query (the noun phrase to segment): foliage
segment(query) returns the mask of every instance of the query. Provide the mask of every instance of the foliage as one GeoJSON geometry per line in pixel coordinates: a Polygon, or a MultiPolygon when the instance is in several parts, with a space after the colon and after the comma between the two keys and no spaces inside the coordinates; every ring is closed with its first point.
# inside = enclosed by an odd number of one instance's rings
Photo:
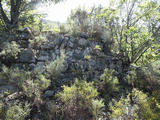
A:
{"type": "Polygon", "coordinates": [[[61,51],[61,53],[60,57],[59,57],[55,60],[47,65],[46,68],[46,74],[47,78],[51,78],[49,79],[54,80],[59,74],[60,76],[60,74],[63,70],[64,69],[64,65],[65,55],[63,51],[61,51]]]}
{"type": "Polygon", "coordinates": [[[44,74],[38,70],[36,68],[30,75],[30,77],[31,79],[26,80],[23,85],[22,88],[23,92],[27,97],[31,98],[35,98],[39,100],[41,99],[41,96],[44,90],[45,90],[50,86],[51,82],[51,80],[46,78],[44,74]]]}
{"type": "Polygon", "coordinates": [[[2,119],[7,120],[14,120],[12,119],[19,120],[25,120],[25,118],[29,115],[31,110],[30,108],[30,104],[26,102],[25,103],[21,103],[16,102],[12,103],[9,103],[9,104],[5,106],[6,105],[1,106],[0,115],[2,118],[2,119]]]}
{"type": "MultiPolygon", "coordinates": [[[[153,26],[154,20],[159,18],[159,14],[158,3],[155,2],[157,1],[133,0],[125,0],[124,2],[120,1],[115,5],[110,5],[110,7],[102,9],[98,15],[97,13],[97,18],[104,20],[103,22],[111,33],[110,36],[111,41],[114,41],[116,47],[112,47],[112,51],[119,54],[123,62],[126,63],[130,64],[132,63],[141,64],[141,63],[145,64],[152,61],[158,57],[159,53],[156,52],[158,48],[159,44],[158,45],[153,34],[153,28],[157,29],[158,27],[156,28],[153,26]],[[118,50],[117,48],[118,45],[118,50]]],[[[159,25],[156,22],[155,24],[159,25]]],[[[115,2],[111,3],[112,4],[115,2]]]]}
{"type": "Polygon", "coordinates": [[[66,104],[68,104],[73,103],[75,99],[78,99],[78,104],[82,106],[87,104],[91,102],[91,100],[97,96],[98,94],[98,93],[94,87],[93,88],[93,83],[88,83],[85,81],[78,81],[78,79],[76,79],[74,84],[71,87],[63,86],[63,92],[60,92],[58,95],[61,100],[66,104]]]}
{"type": "Polygon", "coordinates": [[[97,50],[101,50],[101,49],[100,45],[95,45],[94,49],[97,50]]]}
{"type": "Polygon", "coordinates": [[[111,101],[112,97],[116,97],[118,94],[117,95],[119,88],[119,83],[117,77],[114,76],[114,72],[113,70],[109,70],[107,67],[104,71],[104,73],[100,76],[100,80],[98,80],[96,84],[97,84],[98,90],[99,93],[102,98],[103,98],[106,105],[105,107],[108,107],[108,103],[111,101]]]}
{"type": "Polygon", "coordinates": [[[5,66],[3,66],[2,69],[1,73],[0,71],[0,76],[2,80],[6,82],[7,84],[11,84],[16,86],[17,88],[23,92],[23,94],[30,98],[35,97],[41,98],[39,97],[41,97],[41,93],[49,86],[51,81],[48,79],[46,79],[46,78],[43,74],[39,72],[33,71],[34,73],[31,74],[31,72],[26,71],[18,69],[19,68],[9,68],[5,66]]]}
{"type": "MultiPolygon", "coordinates": [[[[4,0],[0,1],[0,12],[1,14],[0,21],[4,21],[0,23],[4,24],[2,25],[5,29],[4,30],[10,31],[14,30],[13,31],[21,26],[24,27],[27,25],[27,27],[39,27],[40,24],[39,19],[42,16],[37,13],[31,8],[34,6],[34,2],[29,0],[20,0],[12,1],[14,0],[9,0],[5,1],[4,0]],[[8,7],[3,7],[6,6],[8,7]]],[[[62,1],[60,0],[50,0],[55,3],[62,1]]],[[[49,2],[47,1],[49,0],[45,1],[45,2],[49,2]]]]}
{"type": "Polygon", "coordinates": [[[106,68],[104,71],[104,72],[100,77],[101,82],[102,80],[101,85],[103,85],[104,88],[107,94],[111,93],[118,90],[118,85],[119,83],[117,77],[114,77],[113,75],[114,71],[112,70],[110,70],[106,68]]]}
{"type": "MultiPolygon", "coordinates": [[[[96,40],[91,42],[95,43],[94,50],[106,53],[106,50],[109,54],[111,48],[113,58],[122,62],[122,66],[116,66],[118,67],[122,67],[122,73],[117,72],[119,80],[115,76],[113,70],[105,69],[97,83],[97,90],[94,86],[94,83],[76,79],[74,84],[70,86],[63,85],[63,91],[57,92],[58,101],[52,107],[57,108],[53,110],[58,114],[67,118],[64,119],[72,119],[76,120],[81,119],[93,119],[97,120],[102,113],[104,106],[107,111],[108,103],[113,99],[118,98],[118,97],[122,91],[123,96],[117,101],[113,100],[110,106],[111,113],[109,117],[112,119],[143,120],[158,120],[160,117],[160,61],[159,62],[160,54],[160,46],[159,42],[160,34],[160,23],[159,25],[160,15],[159,2],[155,0],[117,0],[119,1],[109,0],[111,1],[109,6],[105,8],[100,7],[88,9],[79,9],[72,11],[67,24],[56,25],[54,22],[48,25],[39,20],[42,16],[32,9],[33,1],[27,0],[0,0],[0,42],[1,46],[0,53],[1,62],[7,63],[18,58],[18,54],[21,52],[20,46],[15,41],[20,40],[18,38],[20,31],[17,30],[25,27],[34,29],[35,31],[32,36],[36,33],[43,33],[35,37],[30,42],[32,46],[31,48],[41,48],[41,45],[47,44],[47,38],[43,34],[54,33],[66,34],[70,32],[74,35],[80,37],[85,37],[89,40],[96,40]],[[123,91],[129,88],[130,89],[135,88],[125,98],[124,94],[129,91],[123,91]],[[57,103],[63,108],[59,111],[60,107],[57,107],[57,103]],[[99,97],[103,98],[104,100],[100,99],[99,97]]],[[[42,100],[41,98],[46,89],[53,85],[58,77],[64,72],[66,56],[62,50],[60,56],[54,61],[48,64],[44,70],[37,69],[32,71],[27,71],[22,69],[11,67],[2,66],[0,73],[0,79],[7,84],[18,88],[18,93],[22,93],[22,95],[19,99],[23,101],[30,100],[36,108],[38,112],[40,111],[42,100]]],[[[4,103],[0,102],[0,119],[9,120],[15,119],[16,120],[24,120],[30,114],[31,106],[28,102],[23,103],[17,102],[13,99],[4,103]]],[[[89,61],[92,57],[89,54],[84,56],[84,59],[89,61]]],[[[51,118],[55,115],[52,115],[52,109],[48,114],[51,118]]],[[[1,98],[8,96],[7,91],[1,98]]],[[[44,99],[43,105],[49,101],[44,99]]],[[[56,3],[60,0],[51,0],[56,3]]],[[[90,71],[94,73],[95,71],[90,71]]],[[[35,112],[33,107],[33,112],[35,112]]]]}
{"type": "Polygon", "coordinates": [[[38,36],[34,36],[36,37],[32,40],[30,40],[30,43],[33,48],[38,48],[45,43],[46,43],[47,39],[46,40],[46,36],[40,35],[38,36]]]}
{"type": "Polygon", "coordinates": [[[88,60],[92,59],[91,58],[91,56],[89,55],[85,55],[84,58],[88,60]]]}
{"type": "Polygon", "coordinates": [[[5,42],[2,48],[2,51],[0,52],[0,56],[4,58],[5,59],[16,59],[18,54],[19,54],[20,50],[20,46],[14,41],[10,42],[12,43],[6,42],[5,42]]]}
{"type": "Polygon", "coordinates": [[[41,73],[39,76],[38,75],[36,80],[34,80],[35,84],[37,84],[38,85],[40,90],[44,90],[49,87],[51,81],[49,79],[45,79],[47,78],[43,75],[41,73]]]}
{"type": "Polygon", "coordinates": [[[91,38],[89,39],[97,40],[99,41],[103,39],[104,41],[108,41],[109,35],[108,31],[104,25],[102,21],[103,20],[97,19],[96,15],[100,13],[99,12],[101,8],[101,7],[96,8],[94,7],[90,9],[85,9],[79,8],[73,11],[72,12],[69,18],[68,17],[68,22],[70,30],[73,35],[78,36],[82,33],[88,34],[87,35],[91,38]]]}
{"type": "Polygon", "coordinates": [[[0,75],[1,79],[2,79],[8,83],[10,83],[17,86],[20,90],[21,89],[25,81],[28,81],[26,80],[31,79],[30,76],[30,72],[24,72],[24,71],[17,68],[9,68],[5,66],[2,66],[2,72],[1,70],[0,75]]]}
{"type": "Polygon", "coordinates": [[[159,70],[160,66],[160,62],[159,60],[154,62],[153,62],[144,66],[139,67],[137,66],[133,66],[135,65],[130,66],[130,71],[128,71],[126,78],[127,79],[125,79],[129,86],[130,85],[131,85],[137,88],[144,90],[151,91],[155,89],[159,86],[159,82],[160,78],[159,80],[160,72],[159,70]]]}
{"type": "Polygon", "coordinates": [[[67,86],[63,86],[63,91],[58,93],[56,96],[63,102],[65,103],[66,109],[69,109],[67,110],[68,112],[70,107],[72,112],[73,109],[73,113],[77,115],[79,111],[83,113],[79,113],[84,115],[84,109],[87,109],[89,113],[91,110],[91,113],[94,117],[95,118],[97,117],[100,112],[101,114],[101,108],[104,107],[102,100],[99,100],[95,98],[98,96],[98,93],[96,89],[94,88],[93,83],[87,83],[86,81],[82,80],[81,81],[77,79],[76,79],[74,84],[73,85],[69,87],[67,86]],[[78,110],[78,111],[75,110],[79,109],[78,110]]]}
{"type": "Polygon", "coordinates": [[[104,104],[102,100],[101,100],[96,99],[92,100],[92,110],[93,118],[96,120],[97,120],[98,116],[98,115],[102,113],[102,107],[103,109],[105,105],[104,104]]]}
{"type": "Polygon", "coordinates": [[[68,18],[68,22],[70,26],[70,31],[71,31],[73,35],[75,35],[81,32],[86,32],[87,28],[86,30],[87,26],[87,22],[86,22],[88,14],[86,14],[88,13],[84,10],[79,9],[75,11],[72,11],[72,15],[71,13],[69,20],[68,18]]]}
{"type": "Polygon", "coordinates": [[[149,97],[144,93],[143,92],[136,89],[133,89],[131,93],[127,95],[127,98],[121,98],[118,102],[116,101],[113,102],[113,105],[110,106],[110,108],[112,111],[111,115],[110,116],[111,119],[128,119],[135,120],[140,119],[151,120],[156,120],[158,119],[160,114],[159,113],[158,111],[160,110],[159,105],[155,100],[153,103],[154,98],[150,97],[149,97]]]}

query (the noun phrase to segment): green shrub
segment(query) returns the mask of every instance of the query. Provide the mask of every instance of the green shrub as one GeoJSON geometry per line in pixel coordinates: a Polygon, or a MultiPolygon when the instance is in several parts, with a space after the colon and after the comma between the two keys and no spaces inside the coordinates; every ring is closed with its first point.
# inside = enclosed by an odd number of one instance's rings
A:
{"type": "Polygon", "coordinates": [[[26,80],[23,85],[22,87],[23,91],[27,97],[28,96],[30,98],[35,98],[35,97],[39,99],[40,101],[41,95],[43,92],[45,90],[50,86],[51,80],[46,78],[44,74],[41,72],[35,69],[32,73],[31,75],[31,79],[26,80]]]}
{"type": "Polygon", "coordinates": [[[4,58],[5,59],[17,59],[17,55],[19,54],[20,50],[20,46],[14,41],[10,42],[12,43],[7,42],[6,41],[2,47],[2,51],[0,52],[0,56],[4,58]]]}
{"type": "Polygon", "coordinates": [[[37,76],[37,79],[35,80],[34,81],[35,84],[39,86],[39,89],[44,90],[48,87],[49,87],[51,81],[48,79],[47,80],[45,76],[41,74],[42,75],[37,76]]]}
{"type": "Polygon", "coordinates": [[[31,99],[38,98],[36,99],[40,99],[41,95],[40,89],[38,87],[33,81],[34,80],[29,80],[25,81],[25,82],[22,87],[22,91],[24,95],[31,99]]]}
{"type": "Polygon", "coordinates": [[[105,105],[104,104],[102,100],[94,99],[92,101],[92,111],[91,111],[93,115],[93,118],[96,120],[97,120],[98,116],[98,115],[102,113],[102,107],[103,109],[105,105]]]}
{"type": "Polygon", "coordinates": [[[107,67],[104,71],[104,73],[100,76],[100,80],[102,80],[102,83],[108,87],[107,89],[109,90],[107,92],[117,91],[118,89],[118,82],[119,84],[117,77],[114,77],[113,75],[114,71],[112,70],[108,70],[107,67]]]}
{"type": "Polygon", "coordinates": [[[64,67],[65,55],[63,51],[61,51],[61,53],[60,57],[59,57],[55,60],[47,65],[46,68],[46,74],[47,78],[51,78],[49,79],[53,80],[58,76],[59,76],[62,71],[64,70],[64,67]]]}
{"type": "Polygon", "coordinates": [[[100,45],[95,45],[94,49],[96,50],[100,50],[101,52],[101,48],[100,45]]]}
{"type": "Polygon", "coordinates": [[[129,86],[130,85],[131,85],[139,89],[146,90],[151,92],[155,89],[157,89],[157,88],[160,84],[160,61],[156,61],[154,62],[153,62],[144,66],[139,67],[137,66],[133,66],[132,64],[131,68],[130,72],[129,70],[127,77],[126,75],[126,79],[125,79],[129,86]]]}
{"type": "Polygon", "coordinates": [[[113,105],[110,106],[110,108],[112,112],[110,115],[110,118],[113,119],[121,119],[142,120],[158,120],[160,116],[159,112],[160,108],[159,104],[155,101],[154,100],[153,102],[154,98],[148,96],[144,93],[136,89],[133,89],[131,93],[127,95],[127,98],[121,98],[118,102],[116,101],[113,102],[113,105]]]}
{"type": "Polygon", "coordinates": [[[28,72],[21,70],[17,68],[11,68],[13,67],[9,68],[5,66],[2,66],[2,72],[1,70],[0,75],[1,79],[5,81],[6,83],[15,85],[19,88],[21,89],[23,85],[24,82],[30,79],[31,79],[30,76],[30,72],[28,72]]]}
{"type": "Polygon", "coordinates": [[[45,77],[42,73],[38,73],[37,71],[34,71],[34,75],[27,71],[21,70],[17,68],[9,68],[5,66],[3,66],[2,69],[1,73],[0,71],[0,76],[3,81],[7,83],[5,84],[11,84],[16,86],[20,90],[24,93],[23,94],[30,98],[35,97],[41,98],[40,97],[41,93],[49,86],[51,81],[45,77]]]}
{"type": "Polygon", "coordinates": [[[45,73],[44,75],[44,71],[41,71],[38,67],[37,69],[33,69],[35,70],[31,73],[33,74],[31,75],[34,82],[34,84],[36,84],[42,92],[44,90],[46,89],[50,86],[51,80],[46,78],[45,73]]]}
{"type": "Polygon", "coordinates": [[[93,83],[88,83],[85,81],[84,80],[80,81],[77,79],[76,79],[74,84],[70,87],[66,86],[63,86],[63,91],[58,94],[59,98],[65,103],[67,104],[72,103],[73,103],[75,99],[73,98],[77,98],[78,100],[78,104],[81,105],[88,105],[86,104],[91,103],[92,99],[95,99],[93,98],[97,97],[98,93],[96,89],[93,87],[93,83]]]}
{"type": "Polygon", "coordinates": [[[110,70],[106,68],[104,71],[104,73],[100,76],[100,80],[98,80],[96,84],[97,84],[98,90],[100,94],[100,95],[104,100],[105,104],[107,104],[106,108],[107,106],[108,108],[108,104],[111,100],[114,95],[116,97],[118,93],[119,87],[119,83],[117,77],[113,76],[114,71],[112,70],[110,70]]]}
{"type": "Polygon", "coordinates": [[[69,116],[75,119],[75,117],[80,116],[77,119],[83,116],[86,120],[87,116],[92,115],[95,119],[101,112],[101,108],[104,107],[102,100],[99,100],[95,98],[98,96],[98,93],[96,89],[94,88],[93,83],[87,83],[87,82],[83,80],[79,81],[80,80],[76,79],[74,84],[73,85],[69,87],[67,86],[63,86],[63,91],[58,93],[56,96],[65,104],[65,111],[63,112],[67,112],[67,116],[69,116]],[[83,111],[88,110],[85,112],[83,111]],[[74,115],[76,116],[71,116],[74,115]]]}
{"type": "Polygon", "coordinates": [[[47,42],[46,36],[42,35],[38,35],[40,36],[36,36],[33,40],[30,40],[30,43],[32,47],[37,48],[38,48],[42,45],[47,42]]]}
{"type": "Polygon", "coordinates": [[[0,116],[2,119],[3,120],[25,120],[25,118],[29,115],[31,110],[30,108],[30,104],[26,102],[22,104],[22,103],[15,102],[13,103],[8,103],[8,105],[1,105],[0,112],[0,116]]]}
{"type": "Polygon", "coordinates": [[[92,56],[88,55],[86,55],[85,54],[84,59],[89,60],[90,60],[92,56]]]}

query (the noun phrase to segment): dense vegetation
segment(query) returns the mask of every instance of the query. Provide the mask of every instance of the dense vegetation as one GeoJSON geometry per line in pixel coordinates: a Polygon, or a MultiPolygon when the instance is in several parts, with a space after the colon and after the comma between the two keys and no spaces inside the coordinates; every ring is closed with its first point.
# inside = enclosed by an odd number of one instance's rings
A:
{"type": "MultiPolygon", "coordinates": [[[[0,84],[0,120],[159,120],[160,118],[160,4],[158,0],[116,0],[118,1],[111,0],[109,7],[95,7],[88,9],[84,9],[80,8],[72,11],[72,12],[68,19],[67,23],[53,26],[54,25],[46,24],[41,20],[43,15],[36,13],[33,6],[37,3],[33,0],[1,0],[0,3],[0,84]],[[103,53],[102,58],[105,56],[112,56],[111,62],[108,64],[114,64],[114,60],[120,61],[120,64],[116,64],[116,67],[106,67],[101,74],[94,79],[87,78],[82,75],[86,74],[79,67],[79,70],[66,71],[66,60],[69,56],[65,54],[65,49],[55,48],[60,50],[59,56],[50,62],[48,60],[43,67],[32,67],[28,63],[29,61],[22,62],[21,55],[27,49],[31,53],[37,53],[43,49],[42,46],[48,43],[49,40],[56,41],[55,39],[51,39],[51,35],[56,35],[69,36],[78,39],[83,38],[96,44],[93,48],[93,53],[103,53]],[[74,78],[62,86],[58,86],[56,81],[65,76],[64,71],[73,74],[74,78]],[[10,90],[10,86],[14,86],[14,90],[10,90]],[[9,88],[4,87],[4,85],[9,86],[9,88]]],[[[90,61],[95,57],[87,53],[84,57],[84,61],[90,61]]],[[[96,71],[88,68],[90,73],[96,74],[96,71]]],[[[56,3],[61,1],[50,1],[56,3]]],[[[45,3],[47,1],[43,0],[41,1],[45,3]]]]}

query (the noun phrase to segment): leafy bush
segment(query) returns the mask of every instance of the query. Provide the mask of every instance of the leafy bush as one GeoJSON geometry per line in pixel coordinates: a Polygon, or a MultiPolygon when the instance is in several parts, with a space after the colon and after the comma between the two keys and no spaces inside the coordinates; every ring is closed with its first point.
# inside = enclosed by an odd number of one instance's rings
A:
{"type": "Polygon", "coordinates": [[[116,77],[113,75],[114,71],[112,70],[110,70],[106,68],[104,71],[104,73],[100,76],[100,80],[96,83],[98,87],[98,91],[100,94],[100,95],[104,100],[105,104],[107,104],[106,108],[107,106],[108,108],[108,104],[111,100],[114,95],[116,97],[118,93],[119,87],[119,83],[117,77],[116,77]]]}
{"type": "Polygon", "coordinates": [[[63,51],[61,51],[61,53],[60,57],[59,57],[55,60],[47,65],[46,68],[46,74],[47,78],[52,79],[50,80],[54,80],[59,74],[60,76],[60,74],[64,69],[64,65],[65,55],[63,51]]]}
{"type": "Polygon", "coordinates": [[[105,105],[104,104],[102,100],[101,100],[96,99],[92,100],[92,111],[91,111],[93,115],[93,118],[96,120],[97,120],[98,116],[98,115],[102,113],[102,107],[103,109],[105,105]]]}
{"type": "Polygon", "coordinates": [[[160,108],[159,104],[155,101],[152,101],[155,99],[151,97],[149,97],[144,93],[136,89],[133,89],[131,93],[127,95],[127,98],[121,98],[118,102],[116,101],[113,102],[113,105],[110,106],[110,108],[112,112],[110,115],[110,118],[113,119],[129,119],[134,120],[138,119],[147,120],[158,120],[160,116],[159,112],[160,108]]]}
{"type": "Polygon", "coordinates": [[[30,98],[34,97],[35,96],[39,98],[41,94],[42,91],[43,93],[43,89],[44,90],[49,86],[51,81],[45,77],[42,73],[35,73],[36,71],[34,73],[34,75],[27,71],[21,70],[17,68],[9,68],[5,66],[3,66],[2,69],[1,73],[0,71],[0,76],[2,80],[6,82],[6,84],[11,84],[16,86],[20,90],[24,93],[23,94],[30,98]]]}
{"type": "Polygon", "coordinates": [[[4,58],[5,59],[17,59],[17,55],[19,54],[20,50],[20,46],[14,41],[10,42],[12,43],[7,42],[6,41],[2,47],[2,51],[0,52],[0,56],[4,58]]]}
{"type": "Polygon", "coordinates": [[[30,43],[33,48],[38,48],[47,41],[46,36],[42,35],[38,35],[40,36],[36,36],[33,40],[30,40],[30,43]]]}
{"type": "Polygon", "coordinates": [[[33,71],[31,75],[31,79],[26,80],[23,85],[22,88],[23,91],[26,96],[30,98],[37,98],[39,100],[41,99],[41,95],[43,92],[45,90],[50,86],[51,80],[47,79],[43,73],[38,71],[39,70],[34,70],[36,71],[33,71]]]}
{"type": "Polygon", "coordinates": [[[7,104],[9,105],[5,105],[3,104],[0,109],[0,117],[4,120],[25,120],[25,118],[29,115],[31,110],[30,108],[30,104],[26,102],[24,104],[16,102],[12,103],[7,104]]]}
{"type": "Polygon", "coordinates": [[[38,68],[36,70],[35,68],[31,75],[34,82],[38,87],[39,85],[39,89],[42,91],[46,89],[48,88],[46,87],[49,87],[51,81],[48,79],[46,77],[44,73],[44,71],[43,71],[38,68]]]}
{"type": "Polygon", "coordinates": [[[129,72],[128,70],[128,75],[126,77],[126,81],[128,84],[133,86],[137,88],[149,91],[151,91],[155,89],[157,89],[158,85],[159,87],[160,81],[160,70],[159,72],[160,66],[160,61],[156,61],[154,62],[153,62],[144,66],[139,67],[131,66],[131,70],[129,72]]]}
{"type": "Polygon", "coordinates": [[[48,79],[47,80],[45,76],[41,74],[42,75],[37,76],[37,79],[35,80],[34,81],[35,84],[38,85],[40,90],[44,90],[48,87],[49,87],[51,81],[48,79]]]}
{"type": "Polygon", "coordinates": [[[114,77],[113,75],[114,71],[112,70],[110,70],[106,68],[104,71],[104,72],[100,77],[101,83],[100,81],[99,86],[103,89],[101,90],[105,91],[106,94],[109,94],[118,90],[118,85],[119,83],[117,77],[114,77]]]}
{"type": "Polygon", "coordinates": [[[38,86],[31,80],[27,80],[27,82],[26,80],[22,87],[22,91],[24,95],[31,99],[33,99],[37,98],[39,100],[41,96],[41,92],[39,88],[38,90],[38,86]]]}
{"type": "Polygon", "coordinates": [[[22,88],[24,82],[30,79],[31,79],[30,76],[30,72],[28,72],[21,70],[17,68],[9,68],[5,66],[2,66],[2,72],[1,70],[0,75],[1,79],[8,83],[15,85],[20,89],[22,88]]]}
{"type": "Polygon", "coordinates": [[[105,26],[107,24],[102,20],[100,20],[97,16],[102,8],[99,7],[97,8],[92,7],[94,8],[86,9],[79,8],[73,11],[72,12],[69,18],[68,17],[68,22],[70,30],[72,34],[72,35],[77,36],[81,35],[81,33],[84,34],[88,35],[90,38],[90,39],[94,40],[98,40],[98,41],[103,39],[104,40],[109,40],[110,33],[108,34],[109,31],[108,30],[105,26]]]}
{"type": "Polygon", "coordinates": [[[68,18],[68,22],[70,26],[70,31],[71,31],[73,35],[77,35],[82,32],[83,32],[87,33],[88,29],[88,23],[87,25],[88,21],[88,18],[87,20],[88,14],[86,10],[78,9],[74,11],[72,11],[72,15],[71,13],[69,20],[68,18]]]}
{"type": "Polygon", "coordinates": [[[101,49],[100,45],[95,45],[94,49],[97,50],[101,50],[101,49]]]}
{"type": "Polygon", "coordinates": [[[74,119],[80,119],[81,117],[85,119],[90,115],[94,116],[95,119],[101,112],[101,108],[104,107],[102,100],[99,100],[95,98],[98,96],[98,93],[96,89],[94,88],[93,83],[87,83],[87,82],[83,80],[79,81],[80,80],[76,79],[74,84],[70,87],[67,86],[63,86],[63,91],[58,93],[56,96],[62,101],[65,105],[64,111],[66,115],[74,119]],[[85,111],[87,112],[84,112],[85,111]]]}
{"type": "Polygon", "coordinates": [[[74,102],[74,98],[76,98],[77,96],[78,100],[78,104],[81,105],[88,105],[86,104],[91,103],[91,100],[96,97],[97,97],[98,93],[97,90],[93,87],[93,83],[87,83],[87,82],[83,80],[84,81],[78,81],[78,79],[76,79],[74,84],[70,87],[66,86],[63,86],[63,92],[60,92],[58,95],[63,102],[67,104],[72,103],[74,102]]]}
{"type": "Polygon", "coordinates": [[[91,56],[90,55],[86,55],[85,54],[84,59],[89,60],[91,59],[91,56]]]}

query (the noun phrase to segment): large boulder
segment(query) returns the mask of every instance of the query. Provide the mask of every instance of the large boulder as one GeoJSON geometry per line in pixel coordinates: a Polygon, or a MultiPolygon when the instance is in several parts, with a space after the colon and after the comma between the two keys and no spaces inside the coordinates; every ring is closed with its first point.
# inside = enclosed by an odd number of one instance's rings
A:
{"type": "Polygon", "coordinates": [[[24,50],[20,53],[19,60],[20,62],[25,63],[35,63],[35,58],[34,54],[32,50],[24,50]]]}

